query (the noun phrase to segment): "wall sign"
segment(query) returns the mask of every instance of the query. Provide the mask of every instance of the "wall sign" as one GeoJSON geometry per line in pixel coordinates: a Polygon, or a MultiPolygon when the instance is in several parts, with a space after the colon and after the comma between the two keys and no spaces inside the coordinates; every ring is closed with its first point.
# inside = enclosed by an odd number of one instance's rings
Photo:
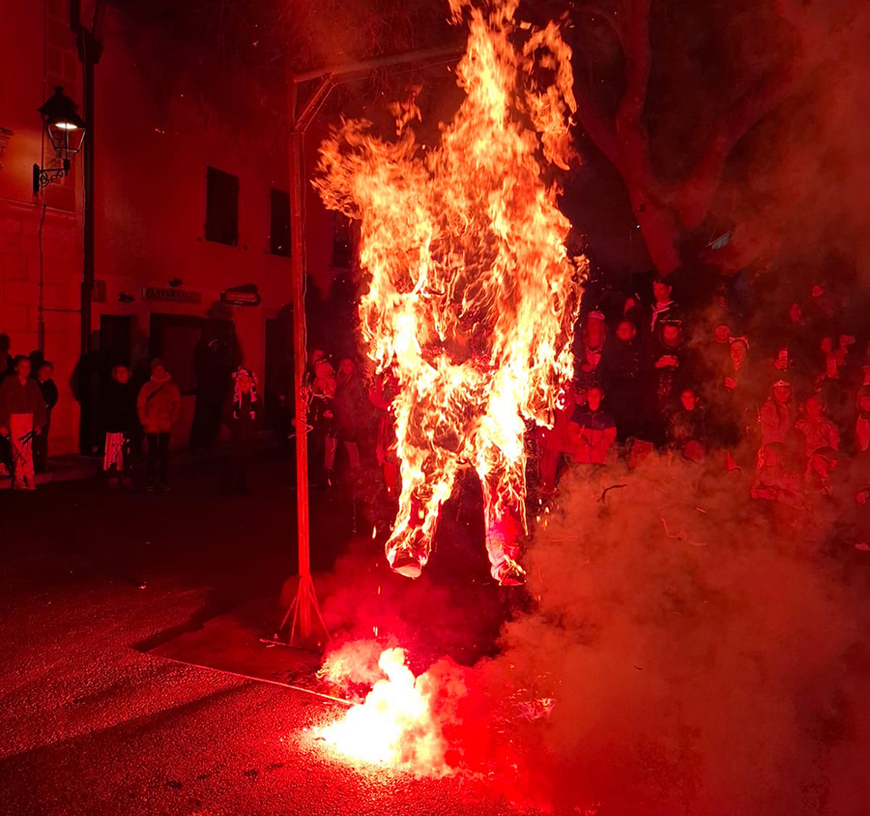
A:
{"type": "Polygon", "coordinates": [[[157,287],[143,286],[142,291],[142,296],[145,300],[193,304],[198,304],[202,302],[202,293],[198,291],[168,287],[157,287]]]}
{"type": "Polygon", "coordinates": [[[228,305],[243,306],[259,306],[261,302],[261,297],[255,284],[247,284],[242,286],[228,289],[222,293],[221,300],[228,305]]]}

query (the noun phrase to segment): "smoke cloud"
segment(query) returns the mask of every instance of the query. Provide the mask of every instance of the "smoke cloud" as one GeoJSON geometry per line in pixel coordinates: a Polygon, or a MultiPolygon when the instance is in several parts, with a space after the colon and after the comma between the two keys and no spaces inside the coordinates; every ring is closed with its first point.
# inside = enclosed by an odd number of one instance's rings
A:
{"type": "MultiPolygon", "coordinates": [[[[868,622],[866,555],[840,540],[823,509],[810,518],[780,513],[781,507],[751,502],[745,478],[738,473],[711,477],[655,457],[633,472],[612,469],[593,477],[576,470],[563,477],[558,502],[539,524],[525,558],[535,609],[515,616],[500,631],[500,652],[468,669],[443,659],[421,680],[440,715],[440,771],[463,769],[516,803],[555,812],[609,815],[761,813],[770,816],[803,813],[857,816],[870,795],[865,763],[870,749],[870,705],[863,690],[870,668],[870,654],[864,636],[868,622]]],[[[460,612],[441,590],[423,602],[430,619],[444,613],[448,629],[464,617],[470,633],[476,630],[473,605],[460,612]]],[[[353,588],[333,596],[346,610],[353,588]]],[[[358,602],[354,619],[372,622],[358,602]]]]}
{"type": "Polygon", "coordinates": [[[556,704],[542,736],[554,763],[549,771],[554,804],[575,806],[602,803],[600,813],[672,813],[857,814],[867,799],[867,781],[859,782],[869,747],[870,708],[860,688],[868,654],[862,635],[868,610],[857,603],[866,590],[866,574],[847,549],[831,550],[827,526],[806,527],[806,519],[785,517],[744,499],[746,485],[718,478],[694,492],[695,473],[659,459],[635,473],[610,474],[604,483],[573,472],[563,483],[559,510],[539,532],[527,559],[540,605],[535,613],[509,624],[503,632],[503,655],[495,662],[513,664],[519,686],[547,676],[556,704]],[[610,484],[625,484],[601,500],[601,491],[610,484]]]}

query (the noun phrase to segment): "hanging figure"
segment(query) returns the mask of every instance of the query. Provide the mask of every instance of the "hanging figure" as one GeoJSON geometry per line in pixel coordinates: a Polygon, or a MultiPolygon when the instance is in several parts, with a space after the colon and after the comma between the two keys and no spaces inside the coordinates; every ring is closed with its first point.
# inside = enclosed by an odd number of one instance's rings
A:
{"type": "Polygon", "coordinates": [[[526,576],[517,559],[526,531],[526,433],[528,425],[552,426],[561,384],[573,378],[572,336],[586,263],[566,250],[571,224],[559,208],[554,173],[568,168],[573,156],[569,123],[575,106],[570,51],[556,26],[541,30],[514,19],[516,4],[477,5],[468,0],[451,2],[454,23],[470,18],[468,52],[455,69],[464,97],[450,122],[441,124],[439,144],[418,145],[411,123],[421,115],[414,98],[394,106],[400,136],[392,142],[373,134],[369,122],[347,120],[322,143],[317,186],[326,205],[359,222],[359,264],[368,284],[360,302],[360,332],[378,374],[393,367],[399,383],[392,403],[401,475],[399,507],[385,553],[394,572],[418,578],[433,550],[439,514],[462,471],[475,471],[483,491],[485,541],[493,578],[503,585],[520,585],[526,576]]]}

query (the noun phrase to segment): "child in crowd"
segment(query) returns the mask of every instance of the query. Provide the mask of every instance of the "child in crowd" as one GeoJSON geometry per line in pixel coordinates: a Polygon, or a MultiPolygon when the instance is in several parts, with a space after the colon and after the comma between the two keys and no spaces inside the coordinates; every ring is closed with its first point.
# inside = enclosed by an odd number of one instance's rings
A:
{"type": "Polygon", "coordinates": [[[111,379],[104,396],[104,414],[106,433],[103,469],[110,479],[110,484],[123,486],[125,481],[131,479],[132,469],[132,449],[131,440],[136,420],[136,397],[133,385],[130,381],[131,372],[126,365],[117,365],[112,369],[111,379]]]}
{"type": "Polygon", "coordinates": [[[825,406],[820,396],[814,395],[807,398],[803,406],[803,418],[795,422],[795,427],[804,437],[804,452],[808,459],[819,449],[829,447],[838,451],[840,447],[840,435],[836,425],[825,417],[825,406]]]}
{"type": "Polygon", "coordinates": [[[260,422],[262,404],[257,388],[257,378],[251,370],[242,366],[233,373],[233,389],[227,396],[223,414],[224,424],[230,429],[231,443],[231,457],[226,489],[230,495],[246,495],[249,491],[248,476],[260,422]]]}
{"type": "Polygon", "coordinates": [[[761,441],[762,447],[772,443],[784,443],[793,425],[793,411],[791,401],[792,392],[790,383],[782,378],[773,383],[769,397],[760,410],[759,419],[761,427],[761,441]]]}
{"type": "Polygon", "coordinates": [[[759,466],[750,491],[751,498],[780,503],[796,509],[804,507],[804,500],[801,475],[794,464],[787,448],[783,443],[775,442],[763,447],[759,455],[759,466]]]}

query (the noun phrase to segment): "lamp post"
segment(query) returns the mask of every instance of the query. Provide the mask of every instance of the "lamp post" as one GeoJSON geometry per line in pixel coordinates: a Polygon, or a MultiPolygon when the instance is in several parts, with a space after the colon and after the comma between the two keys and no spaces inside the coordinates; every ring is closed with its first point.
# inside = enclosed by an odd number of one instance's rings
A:
{"type": "Polygon", "coordinates": [[[86,132],[85,122],[78,114],[78,105],[65,95],[61,86],[57,86],[53,95],[39,109],[45,130],[57,158],[61,160],[61,167],[42,168],[37,164],[33,164],[33,194],[38,195],[39,191],[52,182],[68,175],[73,157],[81,150],[86,132]]]}

